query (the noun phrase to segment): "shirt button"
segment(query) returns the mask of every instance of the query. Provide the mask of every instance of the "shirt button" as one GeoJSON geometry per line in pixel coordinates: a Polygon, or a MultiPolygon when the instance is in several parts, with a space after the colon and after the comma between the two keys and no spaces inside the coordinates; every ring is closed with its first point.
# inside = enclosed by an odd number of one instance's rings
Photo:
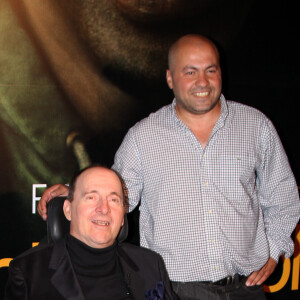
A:
{"type": "Polygon", "coordinates": [[[204,182],[203,184],[204,186],[208,186],[208,182],[204,182]]]}
{"type": "Polygon", "coordinates": [[[208,214],[211,214],[212,212],[212,210],[210,208],[208,211],[208,214]]]}

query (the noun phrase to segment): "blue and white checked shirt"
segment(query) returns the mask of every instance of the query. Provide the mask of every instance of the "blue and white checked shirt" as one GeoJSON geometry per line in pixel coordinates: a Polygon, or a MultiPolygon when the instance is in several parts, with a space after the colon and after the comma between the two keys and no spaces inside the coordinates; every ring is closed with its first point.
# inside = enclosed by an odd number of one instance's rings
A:
{"type": "Polygon", "coordinates": [[[226,100],[222,94],[221,99],[221,114],[204,149],[188,127],[178,118],[175,110],[176,100],[138,123],[130,129],[116,154],[113,168],[119,171],[127,184],[131,211],[141,200],[140,211],[140,232],[141,246],[149,248],[161,254],[165,261],[171,280],[183,282],[194,281],[214,281],[236,273],[248,275],[253,271],[261,268],[270,256],[276,260],[284,253],[288,258],[293,252],[293,243],[290,236],[298,220],[300,212],[298,190],[284,150],[275,129],[270,120],[257,110],[242,104],[226,100]]]}

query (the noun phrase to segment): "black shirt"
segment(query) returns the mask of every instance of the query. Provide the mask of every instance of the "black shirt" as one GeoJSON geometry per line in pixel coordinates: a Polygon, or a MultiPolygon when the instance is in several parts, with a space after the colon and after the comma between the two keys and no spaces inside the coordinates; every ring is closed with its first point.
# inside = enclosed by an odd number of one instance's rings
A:
{"type": "Polygon", "coordinates": [[[89,300],[107,300],[105,299],[114,300],[129,300],[131,298],[125,283],[121,266],[117,254],[118,245],[117,241],[112,245],[106,248],[101,249],[89,247],[89,246],[72,236],[68,234],[66,240],[67,247],[75,273],[85,298],[89,300]]]}

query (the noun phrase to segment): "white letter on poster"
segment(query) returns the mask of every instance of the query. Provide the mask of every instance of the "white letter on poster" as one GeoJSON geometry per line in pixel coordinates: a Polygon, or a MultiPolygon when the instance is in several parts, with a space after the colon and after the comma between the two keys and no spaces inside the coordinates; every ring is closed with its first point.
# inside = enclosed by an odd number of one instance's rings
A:
{"type": "Polygon", "coordinates": [[[32,187],[32,214],[35,214],[36,212],[36,202],[38,202],[39,201],[41,197],[37,197],[36,194],[36,189],[39,188],[45,188],[48,186],[45,184],[33,184],[32,187]]]}

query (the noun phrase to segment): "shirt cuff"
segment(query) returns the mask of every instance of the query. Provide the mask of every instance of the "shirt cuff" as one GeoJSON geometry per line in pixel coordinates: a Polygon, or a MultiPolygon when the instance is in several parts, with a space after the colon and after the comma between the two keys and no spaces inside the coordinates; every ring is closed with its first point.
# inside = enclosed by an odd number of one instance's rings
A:
{"type": "MultiPolygon", "coordinates": [[[[283,253],[284,252],[277,248],[274,244],[273,246],[270,242],[270,257],[276,261],[278,263],[280,257],[283,253]]],[[[287,258],[287,253],[285,255],[287,258]]]]}

